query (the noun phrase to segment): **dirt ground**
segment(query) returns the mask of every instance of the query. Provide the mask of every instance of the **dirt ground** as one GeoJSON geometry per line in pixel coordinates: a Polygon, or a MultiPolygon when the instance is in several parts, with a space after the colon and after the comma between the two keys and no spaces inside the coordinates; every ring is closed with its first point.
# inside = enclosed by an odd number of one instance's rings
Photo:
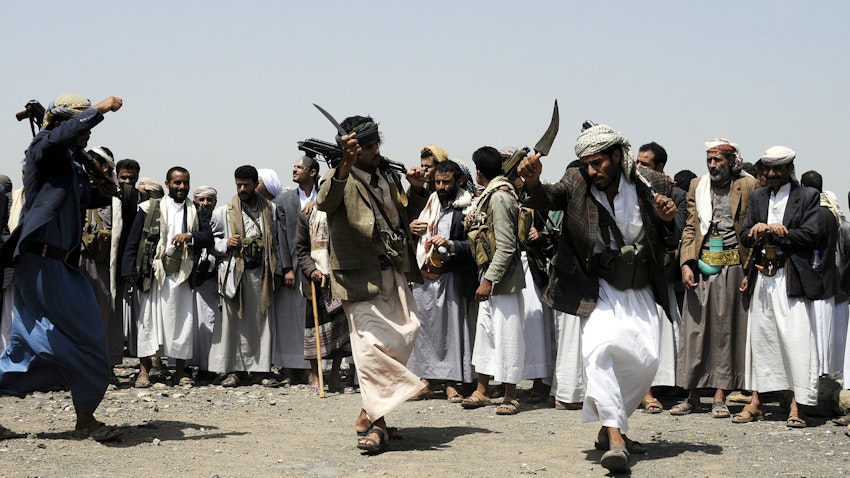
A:
{"type": "MultiPolygon", "coordinates": [[[[126,369],[120,387],[108,392],[96,416],[125,430],[119,442],[105,444],[72,438],[74,418],[69,392],[35,393],[23,399],[0,397],[0,423],[23,436],[0,441],[0,477],[149,477],[154,476],[217,477],[290,476],[349,477],[536,476],[547,477],[606,476],[606,470],[599,465],[601,453],[592,447],[599,424],[581,424],[581,411],[557,411],[548,404],[528,405],[522,399],[531,382],[520,384],[521,412],[515,416],[497,416],[494,406],[468,411],[441,398],[406,403],[387,418],[389,425],[398,427],[404,438],[392,441],[388,452],[375,456],[362,455],[355,447],[354,420],[361,406],[358,394],[329,394],[323,399],[302,385],[271,389],[255,385],[229,389],[211,385],[183,388],[157,384],[148,390],[131,388],[132,369],[126,369]]],[[[769,403],[765,420],[749,424],[736,424],[701,413],[681,417],[634,412],[630,421],[629,436],[646,444],[647,455],[632,455],[632,477],[842,476],[850,473],[850,439],[827,419],[811,420],[809,429],[795,430],[785,427],[786,416],[776,403],[769,403]]],[[[666,409],[676,401],[672,397],[664,402],[666,409]]],[[[729,404],[734,413],[744,405],[729,404]]],[[[702,405],[707,409],[711,399],[705,397],[702,405]]]]}

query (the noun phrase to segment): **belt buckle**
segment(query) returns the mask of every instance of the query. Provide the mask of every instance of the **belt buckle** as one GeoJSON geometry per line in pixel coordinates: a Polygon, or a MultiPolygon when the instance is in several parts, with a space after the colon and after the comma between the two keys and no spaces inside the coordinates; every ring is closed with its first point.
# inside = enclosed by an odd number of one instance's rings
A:
{"type": "Polygon", "coordinates": [[[47,256],[48,245],[45,243],[43,244],[42,245],[42,249],[41,256],[44,258],[48,257],[47,256]]]}

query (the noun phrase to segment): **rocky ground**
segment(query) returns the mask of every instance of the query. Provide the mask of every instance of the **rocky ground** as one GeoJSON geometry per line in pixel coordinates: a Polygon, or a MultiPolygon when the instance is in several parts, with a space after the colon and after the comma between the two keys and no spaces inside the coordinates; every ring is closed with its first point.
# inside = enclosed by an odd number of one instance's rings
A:
{"type": "MultiPolygon", "coordinates": [[[[387,418],[390,425],[398,427],[404,438],[392,442],[388,451],[378,456],[364,456],[356,449],[353,423],[361,402],[358,394],[329,394],[323,399],[302,385],[271,389],[256,385],[227,389],[219,386],[173,387],[160,383],[149,389],[131,388],[132,369],[126,369],[120,387],[108,392],[97,414],[100,419],[125,430],[119,442],[105,444],[72,438],[73,410],[68,392],[36,393],[24,399],[0,396],[0,423],[23,435],[0,442],[0,476],[76,477],[120,476],[125,477],[177,476],[186,477],[315,476],[402,476],[419,477],[442,476],[607,476],[599,461],[601,453],[592,447],[599,424],[581,424],[580,411],[556,411],[549,404],[523,405],[517,416],[496,416],[494,406],[468,411],[441,398],[407,403],[387,418]]],[[[783,410],[775,402],[768,405],[765,420],[749,424],[736,424],[702,413],[681,417],[643,414],[640,409],[632,416],[629,436],[644,443],[648,454],[632,456],[632,477],[730,476],[798,476],[813,477],[850,475],[850,437],[826,418],[810,419],[810,429],[787,429],[783,410]]],[[[744,405],[730,404],[734,413],[744,405]]],[[[702,403],[707,410],[710,400],[707,396],[702,403]]],[[[664,399],[666,409],[675,402],[664,399]]]]}

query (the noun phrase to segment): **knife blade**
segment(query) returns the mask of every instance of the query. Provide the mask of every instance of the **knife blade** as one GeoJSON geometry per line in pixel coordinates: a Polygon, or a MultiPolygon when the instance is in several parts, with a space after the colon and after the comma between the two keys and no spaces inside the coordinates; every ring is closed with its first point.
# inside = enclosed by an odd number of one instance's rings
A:
{"type": "Polygon", "coordinates": [[[543,135],[534,147],[534,150],[542,156],[547,156],[558,133],[559,129],[559,111],[557,99],[556,98],[554,105],[552,116],[549,126],[543,135]]]}
{"type": "Polygon", "coordinates": [[[345,136],[349,133],[343,129],[341,125],[335,119],[330,113],[320,106],[314,103],[313,102],[313,106],[317,108],[335,127],[341,136],[345,136]]]}

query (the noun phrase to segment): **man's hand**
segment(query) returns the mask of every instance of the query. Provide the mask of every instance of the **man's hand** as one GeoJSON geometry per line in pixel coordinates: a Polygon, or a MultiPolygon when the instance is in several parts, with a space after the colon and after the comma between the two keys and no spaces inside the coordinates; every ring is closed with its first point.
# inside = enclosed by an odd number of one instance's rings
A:
{"type": "Polygon", "coordinates": [[[539,178],[542,172],[542,163],[540,162],[541,154],[537,153],[526,157],[519,163],[517,171],[520,177],[522,177],[525,183],[525,187],[528,192],[533,191],[540,183],[539,178]]]}
{"type": "Polygon", "coordinates": [[[673,220],[677,211],[675,203],[670,198],[659,193],[654,196],[653,203],[657,215],[663,222],[669,222],[673,220]]]}
{"type": "Polygon", "coordinates": [[[227,248],[230,249],[241,247],[242,242],[241,241],[241,235],[236,234],[236,235],[231,236],[227,241],[227,248]]]}
{"type": "Polygon", "coordinates": [[[414,235],[421,236],[425,234],[427,230],[427,221],[415,220],[410,223],[410,232],[414,235]]]}
{"type": "Polygon", "coordinates": [[[93,106],[94,109],[96,109],[103,114],[110,112],[116,111],[121,108],[123,104],[123,101],[120,97],[110,96],[93,106]]]}
{"type": "Polygon", "coordinates": [[[406,174],[406,179],[410,184],[412,189],[416,191],[421,191],[426,183],[426,174],[425,170],[419,167],[415,167],[408,170],[406,174]]]}
{"type": "Polygon", "coordinates": [[[296,283],[295,278],[295,271],[292,269],[288,269],[286,273],[285,271],[284,278],[284,285],[289,288],[294,288],[296,283]]]}
{"type": "Polygon", "coordinates": [[[185,244],[188,245],[192,238],[191,233],[181,233],[174,236],[172,240],[172,244],[176,246],[181,246],[185,244]]]}
{"type": "Polygon", "coordinates": [[[450,243],[447,239],[439,235],[435,235],[430,238],[428,242],[434,246],[435,248],[444,247],[447,249],[450,247],[450,243]]]}
{"type": "Polygon", "coordinates": [[[775,223],[771,224],[757,223],[750,230],[748,236],[758,240],[764,236],[767,232],[771,232],[778,237],[784,237],[788,232],[787,228],[783,224],[775,223]]]}
{"type": "Polygon", "coordinates": [[[356,138],[357,134],[352,132],[348,135],[342,136],[340,139],[340,143],[342,151],[342,162],[337,166],[335,176],[339,180],[346,180],[351,169],[355,164],[361,151],[360,145],[356,138]]]}
{"type": "Polygon", "coordinates": [[[492,285],[491,281],[487,279],[483,279],[480,284],[475,293],[475,301],[481,302],[489,299],[491,295],[492,291],[492,285]]]}
{"type": "Polygon", "coordinates": [[[748,288],[748,277],[745,276],[742,281],[739,290],[741,292],[746,292],[748,288]]]}
{"type": "Polygon", "coordinates": [[[689,265],[686,264],[681,267],[681,272],[682,280],[684,287],[688,290],[692,290],[697,287],[697,283],[695,280],[695,276],[694,272],[689,265]]]}
{"type": "Polygon", "coordinates": [[[323,274],[318,270],[314,270],[311,274],[310,277],[311,281],[317,284],[321,284],[323,278],[323,274]]]}
{"type": "Polygon", "coordinates": [[[530,230],[527,238],[529,242],[533,242],[538,240],[539,238],[539,234],[536,228],[532,226],[530,230]]]}

